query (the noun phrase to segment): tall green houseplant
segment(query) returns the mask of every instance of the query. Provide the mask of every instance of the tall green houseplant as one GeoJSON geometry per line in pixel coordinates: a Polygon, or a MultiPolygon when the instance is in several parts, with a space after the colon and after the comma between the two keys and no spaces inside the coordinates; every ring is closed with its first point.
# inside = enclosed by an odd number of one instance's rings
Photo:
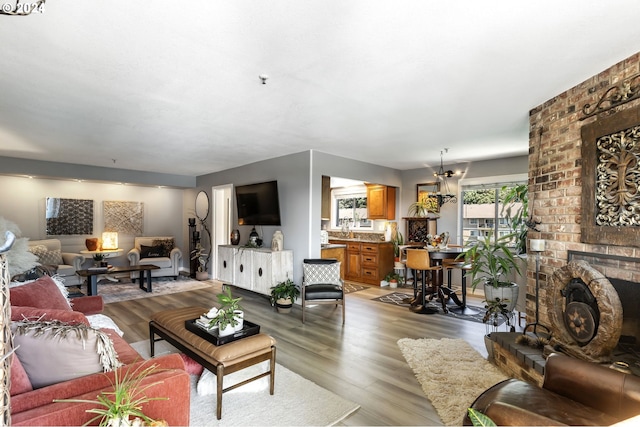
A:
{"type": "Polygon", "coordinates": [[[518,254],[526,253],[526,246],[527,236],[529,229],[539,231],[536,227],[538,223],[534,221],[529,212],[528,184],[520,184],[512,187],[503,186],[502,191],[504,195],[502,213],[507,220],[510,227],[513,231],[515,240],[515,249],[518,254]]]}
{"type": "Polygon", "coordinates": [[[468,244],[463,256],[467,262],[471,265],[470,272],[473,276],[472,289],[475,290],[478,284],[482,284],[497,288],[511,285],[511,282],[507,281],[506,277],[510,272],[515,271],[519,273],[520,269],[517,261],[508,245],[513,238],[513,234],[508,234],[493,240],[491,233],[478,240],[468,244]]]}

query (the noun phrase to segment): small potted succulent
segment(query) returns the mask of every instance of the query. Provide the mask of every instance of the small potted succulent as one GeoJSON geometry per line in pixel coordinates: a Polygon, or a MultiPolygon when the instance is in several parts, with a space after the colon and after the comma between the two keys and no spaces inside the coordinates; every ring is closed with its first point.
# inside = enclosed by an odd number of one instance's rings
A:
{"type": "Polygon", "coordinates": [[[271,303],[276,306],[279,313],[289,313],[293,304],[300,294],[300,290],[296,284],[291,279],[287,278],[286,280],[279,283],[275,286],[271,288],[271,303]]]}

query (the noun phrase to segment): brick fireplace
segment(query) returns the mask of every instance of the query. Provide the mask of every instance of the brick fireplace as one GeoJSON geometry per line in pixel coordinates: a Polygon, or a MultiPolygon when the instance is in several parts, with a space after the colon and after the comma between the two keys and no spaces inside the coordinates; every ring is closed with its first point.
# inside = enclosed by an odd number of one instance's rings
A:
{"type": "MultiPolygon", "coordinates": [[[[619,84],[640,72],[640,52],[632,56],[534,108],[530,112],[529,169],[529,195],[533,218],[541,223],[538,227],[542,232],[529,232],[529,238],[546,240],[546,250],[541,254],[539,304],[539,318],[541,324],[550,325],[548,298],[562,298],[558,295],[548,296],[551,276],[579,254],[593,254],[597,259],[594,265],[604,262],[608,271],[610,262],[640,263],[640,239],[629,239],[627,229],[633,234],[640,232],[640,224],[630,228],[612,227],[614,233],[596,233],[596,240],[588,236],[584,236],[582,231],[583,221],[591,221],[592,217],[587,212],[583,212],[583,180],[582,127],[597,124],[626,110],[640,107],[640,99],[635,99],[608,112],[584,118],[583,107],[588,104],[594,106],[612,86],[619,84]]],[[[625,303],[632,299],[637,302],[640,294],[640,275],[624,267],[619,270],[627,275],[619,280],[625,281],[622,299],[625,303]]],[[[535,318],[535,258],[529,257],[527,271],[527,322],[533,322],[535,318]]],[[[634,336],[640,340],[637,328],[629,333],[629,325],[638,320],[626,320],[622,337],[634,336]]],[[[623,307],[624,311],[630,311],[630,307],[623,307]]]]}

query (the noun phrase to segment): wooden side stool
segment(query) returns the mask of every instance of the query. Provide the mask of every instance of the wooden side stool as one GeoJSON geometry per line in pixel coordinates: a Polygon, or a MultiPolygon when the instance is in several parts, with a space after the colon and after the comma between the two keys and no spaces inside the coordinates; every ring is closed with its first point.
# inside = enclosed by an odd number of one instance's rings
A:
{"type": "Polygon", "coordinates": [[[184,308],[167,310],[153,314],[149,323],[150,353],[153,358],[155,342],[165,340],[202,365],[216,375],[217,381],[217,407],[216,411],[217,419],[221,419],[222,411],[222,394],[263,377],[270,376],[270,395],[274,394],[276,348],[276,341],[271,336],[261,333],[234,341],[223,345],[217,346],[186,329],[185,321],[194,319],[209,311],[209,308],[197,307],[184,308]],[[232,386],[224,388],[223,383],[224,376],[267,360],[270,362],[268,370],[232,386]]]}

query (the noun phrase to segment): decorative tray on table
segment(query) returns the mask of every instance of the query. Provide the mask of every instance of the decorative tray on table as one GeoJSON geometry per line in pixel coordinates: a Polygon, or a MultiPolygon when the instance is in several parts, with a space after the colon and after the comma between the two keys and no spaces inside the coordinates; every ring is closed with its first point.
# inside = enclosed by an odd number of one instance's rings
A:
{"type": "Polygon", "coordinates": [[[217,346],[218,346],[244,338],[258,334],[260,330],[260,326],[246,320],[243,321],[243,327],[241,330],[237,331],[232,334],[224,336],[219,336],[218,328],[210,329],[201,325],[196,321],[200,319],[185,320],[185,325],[186,329],[217,346]]]}

